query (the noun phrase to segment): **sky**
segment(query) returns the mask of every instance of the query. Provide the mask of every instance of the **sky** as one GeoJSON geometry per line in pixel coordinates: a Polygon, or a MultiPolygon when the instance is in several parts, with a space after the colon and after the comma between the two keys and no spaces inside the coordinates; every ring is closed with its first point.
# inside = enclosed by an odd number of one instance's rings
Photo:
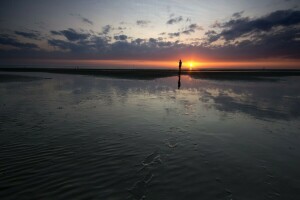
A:
{"type": "Polygon", "coordinates": [[[209,68],[300,68],[300,0],[294,0],[174,0],[25,0],[1,0],[0,5],[0,66],[72,66],[111,68],[155,68],[176,67],[178,60],[182,58],[184,67],[209,68]]]}

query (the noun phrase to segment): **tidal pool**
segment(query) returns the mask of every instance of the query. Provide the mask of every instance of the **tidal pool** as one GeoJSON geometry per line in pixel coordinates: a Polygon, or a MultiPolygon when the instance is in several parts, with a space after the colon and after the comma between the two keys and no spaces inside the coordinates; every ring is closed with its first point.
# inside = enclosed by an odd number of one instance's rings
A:
{"type": "Polygon", "coordinates": [[[262,80],[211,80],[186,76],[181,76],[181,88],[178,90],[178,76],[149,80],[125,79],[91,76],[42,73],[0,73],[4,77],[0,83],[0,199],[97,199],[101,200],[142,199],[152,200],[197,199],[300,199],[300,77],[280,77],[262,80]]]}

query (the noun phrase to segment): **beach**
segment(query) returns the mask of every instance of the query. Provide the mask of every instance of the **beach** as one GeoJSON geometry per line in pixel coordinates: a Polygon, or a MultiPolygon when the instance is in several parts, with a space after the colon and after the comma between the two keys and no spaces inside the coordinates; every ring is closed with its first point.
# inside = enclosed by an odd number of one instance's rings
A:
{"type": "Polygon", "coordinates": [[[300,195],[300,148],[299,132],[300,128],[300,78],[294,70],[277,73],[273,71],[245,72],[201,72],[193,73],[186,71],[181,74],[181,86],[178,90],[178,72],[174,70],[97,71],[57,70],[48,71],[28,70],[6,70],[0,72],[0,134],[1,138],[0,143],[0,199],[171,199],[298,199],[300,195]]]}

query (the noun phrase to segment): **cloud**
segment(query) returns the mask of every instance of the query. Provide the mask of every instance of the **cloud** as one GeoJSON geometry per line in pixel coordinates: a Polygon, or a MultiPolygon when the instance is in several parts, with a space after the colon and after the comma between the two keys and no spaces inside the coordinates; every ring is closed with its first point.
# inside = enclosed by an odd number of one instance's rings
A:
{"type": "Polygon", "coordinates": [[[223,28],[222,32],[218,36],[223,38],[227,41],[234,40],[242,36],[255,33],[256,34],[269,31],[274,28],[279,27],[286,27],[300,24],[300,11],[292,10],[278,10],[262,17],[252,19],[248,17],[239,17],[230,20],[222,24],[220,24],[220,28],[223,28]]]}
{"type": "Polygon", "coordinates": [[[84,33],[80,33],[71,28],[68,28],[70,29],[59,31],[50,31],[51,34],[56,35],[62,35],[66,37],[69,41],[76,41],[83,40],[87,39],[90,35],[91,34],[84,33]]]}
{"type": "Polygon", "coordinates": [[[156,43],[157,41],[157,40],[153,38],[149,38],[149,42],[152,43],[156,43]]]}
{"type": "Polygon", "coordinates": [[[218,40],[220,37],[217,33],[217,32],[213,30],[210,30],[208,31],[204,34],[208,37],[206,39],[208,44],[209,44],[218,40]]]}
{"type": "Polygon", "coordinates": [[[232,17],[237,18],[241,18],[244,12],[245,11],[240,11],[242,12],[237,12],[232,15],[232,17]]]}
{"type": "Polygon", "coordinates": [[[240,39],[232,43],[226,43],[226,42],[222,45],[217,45],[211,46],[210,43],[218,40],[220,36],[213,31],[206,32],[209,42],[203,44],[204,49],[210,50],[210,54],[216,59],[222,59],[226,60],[235,59],[243,60],[256,59],[279,58],[290,59],[300,59],[300,41],[296,40],[299,29],[293,27],[285,28],[280,30],[272,31],[267,33],[254,35],[245,39],[240,39]]]}
{"type": "Polygon", "coordinates": [[[136,23],[138,26],[145,27],[149,24],[151,23],[151,21],[145,20],[137,20],[136,23]]]}
{"type": "Polygon", "coordinates": [[[127,27],[123,27],[119,26],[117,29],[117,30],[122,31],[127,29],[127,27]]]}
{"type": "Polygon", "coordinates": [[[72,53],[72,55],[79,57],[82,56],[94,56],[94,54],[98,54],[99,52],[103,52],[107,50],[108,48],[108,41],[105,37],[101,37],[97,36],[94,35],[89,38],[89,40],[84,40],[77,42],[60,40],[54,39],[50,39],[48,40],[48,44],[54,47],[59,51],[60,50],[68,51],[72,53]]]}
{"type": "Polygon", "coordinates": [[[53,35],[62,35],[62,33],[58,31],[51,31],[49,32],[53,35]]]}
{"type": "Polygon", "coordinates": [[[194,23],[189,25],[184,29],[177,32],[159,34],[157,38],[132,38],[130,35],[118,33],[113,39],[106,34],[115,29],[110,25],[103,27],[103,35],[86,30],[76,31],[70,28],[65,30],[51,31],[51,37],[47,36],[46,42],[55,49],[39,49],[38,53],[30,54],[29,48],[34,49],[38,48],[36,44],[27,43],[23,43],[12,37],[16,34],[8,35],[0,35],[0,44],[18,47],[20,50],[16,52],[8,49],[0,49],[0,58],[13,57],[18,58],[22,57],[43,56],[47,59],[47,55],[67,58],[102,59],[128,59],[169,60],[186,55],[199,55],[203,60],[228,61],[243,61],[274,58],[279,59],[300,59],[300,32],[298,11],[292,10],[287,10],[283,11],[276,11],[264,16],[257,18],[251,18],[242,16],[238,18],[233,18],[221,23],[219,27],[211,30],[206,31],[203,38],[190,38],[190,40],[180,41],[165,41],[167,36],[176,39],[184,34],[190,34],[202,30],[201,26],[194,23]],[[193,39],[197,39],[197,42],[189,42],[193,39]],[[56,37],[58,35],[66,38],[56,37]],[[262,21],[266,23],[258,23],[262,21]]]}
{"type": "Polygon", "coordinates": [[[136,39],[132,42],[134,45],[140,45],[147,40],[139,38],[138,38],[136,39]]]}
{"type": "Polygon", "coordinates": [[[36,40],[40,40],[40,33],[36,32],[28,32],[18,31],[13,32],[17,35],[19,35],[26,38],[36,40]]]}
{"type": "Polygon", "coordinates": [[[122,41],[127,40],[128,37],[125,35],[117,35],[119,36],[114,36],[114,39],[117,40],[121,40],[122,41]]]}
{"type": "Polygon", "coordinates": [[[107,34],[112,30],[112,26],[111,25],[107,25],[102,28],[102,33],[106,35],[107,34]]]}
{"type": "Polygon", "coordinates": [[[86,18],[82,17],[82,21],[91,25],[93,25],[93,22],[90,20],[86,18]]]}
{"type": "Polygon", "coordinates": [[[36,49],[39,47],[35,44],[31,43],[24,43],[20,42],[17,40],[8,36],[9,35],[1,34],[0,37],[0,43],[1,45],[5,45],[12,46],[17,48],[32,49],[36,49]]]}
{"type": "Polygon", "coordinates": [[[179,32],[176,32],[172,33],[168,33],[169,37],[171,38],[175,37],[179,37],[181,33],[179,32]]]}
{"type": "Polygon", "coordinates": [[[70,50],[74,52],[80,52],[82,51],[82,47],[81,45],[75,44],[67,41],[52,39],[50,40],[48,40],[48,44],[54,47],[56,47],[63,50],[70,50]]]}
{"type": "Polygon", "coordinates": [[[18,58],[30,58],[34,56],[38,58],[60,58],[69,59],[73,58],[80,59],[126,59],[165,60],[169,60],[186,55],[201,55],[202,59],[225,60],[241,60],[275,58],[273,57],[294,58],[299,59],[300,55],[300,47],[299,42],[290,40],[291,36],[295,36],[296,30],[277,32],[270,35],[259,43],[254,43],[248,40],[242,41],[238,43],[212,47],[208,45],[199,44],[195,46],[187,44],[183,44],[178,41],[174,42],[168,41],[164,42],[157,38],[152,38],[144,39],[138,38],[131,41],[125,40],[118,40],[112,43],[107,37],[94,35],[85,40],[77,41],[69,41],[53,39],[48,39],[48,44],[56,48],[54,51],[45,51],[41,50],[38,52],[30,53],[25,46],[18,52],[0,49],[0,57],[3,58],[11,57],[18,58]]]}
{"type": "Polygon", "coordinates": [[[241,60],[250,59],[282,58],[289,59],[300,59],[300,26],[300,11],[292,10],[279,10],[258,18],[243,17],[231,19],[219,24],[218,30],[210,30],[205,33],[206,37],[204,43],[203,41],[202,46],[215,49],[211,54],[222,59],[232,59],[235,57],[241,60]],[[216,45],[215,41],[220,41],[220,44],[216,45]]]}
{"type": "Polygon", "coordinates": [[[221,23],[219,21],[215,21],[212,25],[209,26],[212,28],[221,28],[221,23]]]}
{"type": "MultiPolygon", "coordinates": [[[[202,27],[197,25],[198,24],[190,24],[190,25],[183,30],[184,31],[178,32],[168,33],[169,38],[179,37],[181,34],[190,35],[192,33],[196,32],[196,30],[203,30],[203,28],[202,27]]],[[[161,33],[161,34],[158,35],[165,35],[161,33]]]]}
{"type": "Polygon", "coordinates": [[[75,41],[87,39],[90,35],[89,34],[81,33],[76,32],[74,29],[67,29],[69,30],[64,30],[60,32],[70,41],[75,41]]]}
{"type": "Polygon", "coordinates": [[[195,32],[197,30],[203,30],[203,28],[202,27],[197,25],[198,24],[193,23],[195,24],[190,24],[188,27],[188,28],[183,31],[182,30],[182,34],[190,35],[190,34],[195,32]]]}
{"type": "Polygon", "coordinates": [[[172,18],[167,21],[166,24],[173,25],[171,24],[176,24],[182,21],[183,21],[183,17],[181,16],[173,18],[172,18]]]}
{"type": "Polygon", "coordinates": [[[48,44],[56,48],[55,52],[62,52],[58,55],[63,55],[67,58],[76,57],[74,58],[97,59],[137,59],[135,58],[144,59],[157,59],[161,58],[161,56],[165,57],[173,54],[178,49],[173,47],[179,44],[171,42],[163,42],[157,38],[153,38],[145,39],[138,38],[129,42],[125,39],[130,38],[125,35],[119,35],[114,38],[118,41],[111,43],[109,40],[102,36],[93,35],[89,39],[78,42],[66,41],[62,40],[52,39],[48,40],[48,44]]]}
{"type": "Polygon", "coordinates": [[[82,22],[86,23],[90,25],[93,25],[94,24],[93,21],[92,21],[89,19],[84,17],[79,14],[76,14],[72,13],[69,15],[74,16],[80,18],[82,22]]]}

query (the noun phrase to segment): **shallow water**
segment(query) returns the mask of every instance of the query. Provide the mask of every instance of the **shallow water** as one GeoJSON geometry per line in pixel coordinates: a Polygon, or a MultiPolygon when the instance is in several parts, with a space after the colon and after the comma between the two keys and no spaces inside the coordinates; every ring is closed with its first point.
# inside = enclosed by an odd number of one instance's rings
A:
{"type": "Polygon", "coordinates": [[[270,81],[227,81],[196,79],[186,76],[181,76],[181,89],[177,89],[177,77],[173,77],[151,80],[129,80],[90,76],[37,73],[10,73],[47,79],[17,80],[0,82],[0,199],[106,199],[110,200],[127,199],[293,199],[300,199],[300,77],[283,77],[270,81]]]}

